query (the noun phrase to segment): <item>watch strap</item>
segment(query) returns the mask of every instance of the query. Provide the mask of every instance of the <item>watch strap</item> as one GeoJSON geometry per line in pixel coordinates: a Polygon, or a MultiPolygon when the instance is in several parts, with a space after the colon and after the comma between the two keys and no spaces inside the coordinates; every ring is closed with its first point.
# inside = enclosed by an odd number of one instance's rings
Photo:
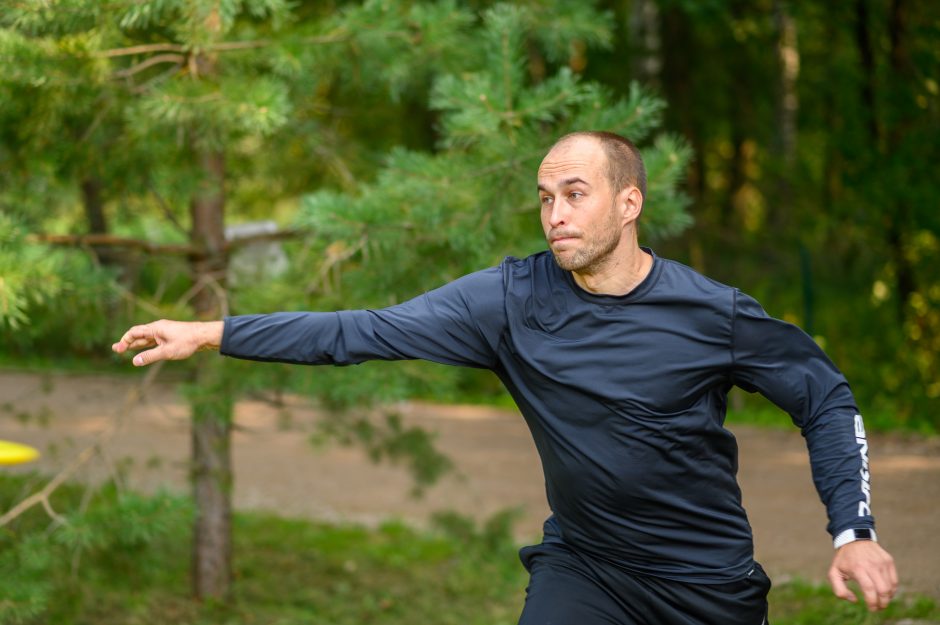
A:
{"type": "Polygon", "coordinates": [[[874,529],[868,528],[852,528],[843,531],[836,535],[833,541],[833,545],[836,549],[848,543],[863,540],[868,540],[877,542],[877,537],[874,529]]]}

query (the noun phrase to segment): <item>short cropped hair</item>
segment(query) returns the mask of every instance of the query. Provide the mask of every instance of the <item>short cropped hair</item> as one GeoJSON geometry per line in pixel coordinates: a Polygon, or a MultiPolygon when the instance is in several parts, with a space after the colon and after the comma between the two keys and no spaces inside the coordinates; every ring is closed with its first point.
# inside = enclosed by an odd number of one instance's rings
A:
{"type": "Polygon", "coordinates": [[[618,193],[628,185],[632,185],[638,188],[641,194],[645,199],[647,191],[647,176],[641,155],[637,147],[628,139],[615,133],[604,131],[576,131],[563,136],[554,144],[553,148],[558,145],[571,139],[582,137],[592,138],[600,142],[607,158],[608,165],[606,174],[609,183],[614,193],[618,193]]]}

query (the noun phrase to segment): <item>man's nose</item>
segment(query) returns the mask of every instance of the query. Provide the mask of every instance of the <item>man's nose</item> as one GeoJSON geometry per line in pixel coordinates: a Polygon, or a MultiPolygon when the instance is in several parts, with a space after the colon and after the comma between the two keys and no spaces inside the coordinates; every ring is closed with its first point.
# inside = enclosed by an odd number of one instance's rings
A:
{"type": "Polygon", "coordinates": [[[568,211],[569,208],[566,204],[563,199],[558,199],[552,205],[552,210],[550,216],[550,225],[554,228],[563,225],[567,223],[568,211]]]}

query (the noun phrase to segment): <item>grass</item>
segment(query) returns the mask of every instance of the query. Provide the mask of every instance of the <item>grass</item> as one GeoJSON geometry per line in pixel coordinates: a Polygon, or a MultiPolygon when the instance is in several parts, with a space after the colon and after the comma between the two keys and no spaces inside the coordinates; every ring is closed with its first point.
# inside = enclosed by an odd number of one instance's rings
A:
{"type": "Polygon", "coordinates": [[[770,621],[774,625],[924,625],[940,623],[940,610],[934,601],[923,596],[905,595],[896,598],[885,611],[870,614],[861,604],[852,604],[835,598],[828,586],[811,584],[801,580],[793,580],[775,585],[770,594],[770,621]]]}
{"type": "MultiPolygon", "coordinates": [[[[53,506],[71,520],[69,526],[54,528],[41,510],[31,512],[0,533],[0,623],[23,625],[54,623],[61,625],[216,625],[369,624],[510,625],[516,622],[522,604],[527,577],[516,556],[517,545],[511,540],[512,515],[502,514],[481,526],[456,515],[440,515],[430,530],[419,531],[395,521],[374,528],[317,523],[258,513],[239,513],[234,518],[235,572],[234,599],[227,605],[195,602],[189,598],[189,529],[192,513],[187,502],[167,496],[143,497],[106,488],[95,493],[85,513],[76,512],[85,494],[80,486],[68,485],[54,496],[53,506]]],[[[918,624],[940,623],[940,610],[934,602],[922,597],[900,597],[887,611],[870,616],[863,607],[839,601],[825,588],[794,580],[775,585],[770,598],[774,625],[918,624]]],[[[36,486],[36,477],[0,475],[0,510],[5,510],[36,486]]]]}
{"type": "MultiPolygon", "coordinates": [[[[726,422],[732,429],[736,425],[747,425],[779,430],[794,430],[795,426],[788,414],[760,396],[751,396],[739,408],[729,407],[726,422]]],[[[894,412],[883,410],[862,411],[867,432],[894,433],[902,435],[928,438],[940,435],[933,419],[923,419],[911,422],[899,421],[894,412]]]]}

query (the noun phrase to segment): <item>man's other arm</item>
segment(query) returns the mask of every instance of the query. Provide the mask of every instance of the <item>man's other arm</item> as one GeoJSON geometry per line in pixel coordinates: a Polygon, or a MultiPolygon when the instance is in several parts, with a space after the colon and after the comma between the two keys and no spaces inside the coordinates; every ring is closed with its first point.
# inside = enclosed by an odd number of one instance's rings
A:
{"type": "MultiPolygon", "coordinates": [[[[874,518],[871,511],[871,489],[867,441],[862,420],[847,381],[811,337],[795,326],[768,316],[755,300],[736,291],[732,335],[732,374],[734,383],[751,392],[758,391],[788,413],[807,441],[814,483],[828,513],[830,535],[837,537],[847,530],[874,530],[874,518]]],[[[859,583],[869,609],[874,610],[886,607],[897,588],[897,576],[891,556],[874,541],[854,541],[837,547],[829,576],[835,595],[853,602],[857,598],[845,585],[845,580],[854,579],[859,583]]]]}
{"type": "Polygon", "coordinates": [[[488,368],[495,364],[496,351],[505,322],[503,281],[500,267],[468,275],[404,303],[384,309],[322,312],[280,313],[227,317],[224,322],[190,323],[163,320],[130,329],[113,348],[118,354],[130,349],[154,348],[136,355],[134,364],[139,366],[162,360],[187,358],[198,350],[217,349],[224,355],[251,360],[309,364],[347,365],[377,359],[389,360],[422,359],[448,364],[488,368]]]}

